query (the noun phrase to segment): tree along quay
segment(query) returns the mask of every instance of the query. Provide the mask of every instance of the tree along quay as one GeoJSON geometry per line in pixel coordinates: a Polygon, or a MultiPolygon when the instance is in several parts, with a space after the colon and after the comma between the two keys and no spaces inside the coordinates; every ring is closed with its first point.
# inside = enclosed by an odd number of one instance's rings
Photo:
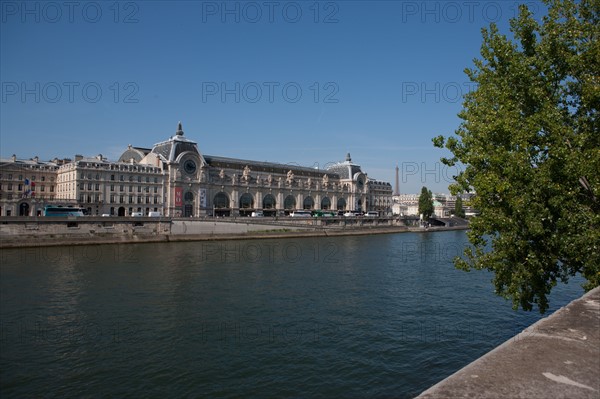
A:
{"type": "Polygon", "coordinates": [[[449,188],[453,195],[477,192],[468,202],[480,214],[472,221],[469,239],[474,247],[454,264],[464,270],[489,270],[494,272],[494,287],[499,295],[512,298],[513,306],[529,310],[537,307],[543,313],[548,306],[548,296],[558,281],[567,282],[572,275],[581,274],[587,281],[583,288],[590,290],[600,285],[600,179],[598,173],[600,165],[597,117],[598,99],[597,81],[587,77],[600,75],[599,65],[588,60],[597,58],[597,41],[589,39],[597,36],[599,12],[597,1],[545,1],[547,13],[541,20],[528,5],[519,5],[518,14],[510,22],[510,35],[495,24],[483,29],[480,56],[464,71],[476,89],[464,95],[463,109],[457,114],[462,121],[452,135],[433,137],[433,145],[451,152],[440,160],[448,168],[462,165],[449,188]]]}

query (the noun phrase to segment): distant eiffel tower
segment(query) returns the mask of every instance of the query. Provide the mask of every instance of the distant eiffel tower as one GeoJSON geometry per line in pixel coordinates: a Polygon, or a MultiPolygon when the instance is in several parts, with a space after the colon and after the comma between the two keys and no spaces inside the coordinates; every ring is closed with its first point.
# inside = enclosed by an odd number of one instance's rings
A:
{"type": "Polygon", "coordinates": [[[394,194],[392,195],[396,196],[400,195],[399,178],[399,169],[398,165],[396,165],[395,172],[395,185],[394,194]]]}

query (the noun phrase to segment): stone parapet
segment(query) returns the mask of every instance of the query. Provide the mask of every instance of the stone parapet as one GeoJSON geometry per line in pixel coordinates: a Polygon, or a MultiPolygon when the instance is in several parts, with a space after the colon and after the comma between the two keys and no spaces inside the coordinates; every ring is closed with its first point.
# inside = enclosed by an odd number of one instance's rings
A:
{"type": "Polygon", "coordinates": [[[517,398],[538,399],[557,398],[574,399],[600,399],[600,286],[580,298],[532,325],[516,336],[419,395],[417,399],[452,398],[517,398]]]}

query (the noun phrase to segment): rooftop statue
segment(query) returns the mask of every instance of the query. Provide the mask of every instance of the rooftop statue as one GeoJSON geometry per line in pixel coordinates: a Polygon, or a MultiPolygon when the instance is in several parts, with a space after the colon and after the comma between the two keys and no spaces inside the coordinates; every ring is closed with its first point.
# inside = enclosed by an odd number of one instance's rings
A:
{"type": "Polygon", "coordinates": [[[246,165],[243,170],[242,177],[247,181],[249,179],[251,170],[248,165],[246,165]]]}

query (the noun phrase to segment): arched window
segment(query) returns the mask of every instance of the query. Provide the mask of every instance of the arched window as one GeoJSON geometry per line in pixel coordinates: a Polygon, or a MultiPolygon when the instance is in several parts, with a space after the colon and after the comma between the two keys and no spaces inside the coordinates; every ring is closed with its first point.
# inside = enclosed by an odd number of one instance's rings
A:
{"type": "Polygon", "coordinates": [[[229,199],[227,195],[223,192],[218,192],[220,193],[216,194],[213,200],[214,207],[218,209],[229,208],[229,199]]]}
{"type": "Polygon", "coordinates": [[[314,201],[312,197],[310,196],[306,196],[303,202],[303,209],[309,209],[309,210],[314,208],[314,201]]]}
{"type": "Polygon", "coordinates": [[[274,196],[270,194],[267,194],[263,199],[263,209],[275,209],[276,205],[276,201],[274,196]]]}
{"type": "Polygon", "coordinates": [[[251,194],[247,193],[244,193],[240,198],[239,205],[240,203],[240,208],[245,209],[254,208],[254,200],[251,194]]]}
{"type": "Polygon", "coordinates": [[[324,197],[321,202],[321,209],[323,210],[327,210],[331,209],[331,201],[328,197],[324,197]]]}
{"type": "Polygon", "coordinates": [[[337,209],[340,210],[345,210],[346,208],[346,200],[343,198],[339,198],[337,202],[337,209]]]}
{"type": "Polygon", "coordinates": [[[294,197],[295,196],[289,195],[285,198],[284,203],[284,209],[288,210],[295,209],[296,205],[296,201],[294,197]]]}

